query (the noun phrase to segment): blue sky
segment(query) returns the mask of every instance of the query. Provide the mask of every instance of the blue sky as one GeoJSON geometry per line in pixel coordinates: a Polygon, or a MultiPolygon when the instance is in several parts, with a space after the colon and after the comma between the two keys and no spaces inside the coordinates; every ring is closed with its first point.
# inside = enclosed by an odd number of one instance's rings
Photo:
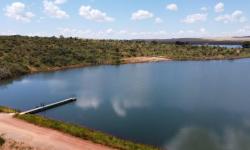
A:
{"type": "Polygon", "coordinates": [[[143,38],[167,38],[190,37],[216,37],[233,36],[250,35],[250,8],[250,1],[246,0],[193,0],[76,0],[16,0],[0,0],[0,34],[3,35],[19,34],[26,35],[51,36],[55,35],[74,36],[84,38],[126,39],[143,38]]]}

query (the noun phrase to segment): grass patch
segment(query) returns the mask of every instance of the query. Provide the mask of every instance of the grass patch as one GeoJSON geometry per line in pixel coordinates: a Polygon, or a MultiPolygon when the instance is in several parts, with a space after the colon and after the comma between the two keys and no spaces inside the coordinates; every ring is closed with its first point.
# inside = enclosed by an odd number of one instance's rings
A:
{"type": "Polygon", "coordinates": [[[0,107],[0,113],[16,113],[17,111],[13,109],[7,107],[1,106],[0,107]]]}
{"type": "Polygon", "coordinates": [[[5,141],[1,136],[0,138],[0,146],[2,146],[5,142],[5,141]]]}
{"type": "Polygon", "coordinates": [[[119,149],[124,150],[158,150],[157,148],[150,146],[141,144],[137,144],[130,141],[123,140],[99,131],[95,131],[84,127],[63,122],[45,118],[41,116],[27,114],[29,115],[17,115],[16,117],[23,120],[36,125],[48,128],[51,128],[71,135],[85,140],[89,140],[94,142],[100,144],[119,149]]]}

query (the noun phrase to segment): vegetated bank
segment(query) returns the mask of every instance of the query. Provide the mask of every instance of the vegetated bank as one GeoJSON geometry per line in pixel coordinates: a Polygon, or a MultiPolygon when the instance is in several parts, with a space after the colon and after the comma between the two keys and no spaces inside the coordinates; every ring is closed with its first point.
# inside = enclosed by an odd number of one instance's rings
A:
{"type": "MultiPolygon", "coordinates": [[[[75,125],[63,122],[50,119],[37,115],[25,114],[27,115],[15,115],[16,118],[23,120],[32,124],[47,128],[50,128],[82,139],[91,141],[95,143],[105,145],[114,148],[124,150],[158,150],[158,149],[152,146],[142,144],[138,144],[130,141],[120,139],[111,135],[98,131],[92,130],[83,126],[75,125]]],[[[17,111],[6,107],[0,106],[0,113],[13,113],[17,111]]],[[[3,140],[0,136],[0,146],[1,144],[1,139],[2,141],[2,145],[4,142],[4,138],[3,140]]]]}
{"type": "Polygon", "coordinates": [[[64,133],[69,134],[76,137],[91,141],[95,143],[100,144],[111,147],[116,149],[125,150],[157,150],[159,149],[152,146],[147,145],[139,144],[129,141],[120,139],[111,135],[98,131],[92,130],[82,126],[76,125],[71,124],[46,118],[36,115],[27,114],[25,115],[17,115],[16,117],[23,120],[36,125],[43,127],[54,129],[64,133]]]}
{"type": "Polygon", "coordinates": [[[0,107],[0,113],[16,113],[17,111],[13,109],[7,107],[1,106],[0,107]]]}
{"type": "Polygon", "coordinates": [[[128,63],[123,60],[127,58],[138,57],[156,57],[160,56],[166,58],[174,60],[198,60],[221,59],[229,59],[250,57],[250,48],[240,49],[231,49],[219,47],[199,46],[194,46],[187,44],[168,44],[155,41],[146,41],[112,40],[94,40],[73,38],[55,37],[39,37],[17,36],[0,36],[0,80],[8,79],[33,72],[54,70],[73,67],[79,67],[92,65],[111,64],[117,64],[128,63]]]}
{"type": "Polygon", "coordinates": [[[245,48],[250,48],[250,41],[245,41],[247,42],[243,42],[242,47],[245,48]]]}
{"type": "MultiPolygon", "coordinates": [[[[14,111],[14,110],[1,106],[0,107],[0,113],[4,113],[2,112],[6,113],[10,113],[14,111]]],[[[0,148],[5,142],[5,141],[1,136],[0,134],[0,148]]]]}

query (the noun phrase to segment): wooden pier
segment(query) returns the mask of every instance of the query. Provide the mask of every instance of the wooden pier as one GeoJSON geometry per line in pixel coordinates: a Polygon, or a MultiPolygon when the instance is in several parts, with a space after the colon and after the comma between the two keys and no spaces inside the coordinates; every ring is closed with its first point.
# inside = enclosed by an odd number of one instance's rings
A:
{"type": "Polygon", "coordinates": [[[59,106],[73,102],[74,102],[78,99],[74,98],[70,98],[63,100],[50,104],[42,106],[29,110],[19,113],[21,115],[28,114],[32,114],[44,111],[50,109],[54,108],[58,106],[59,106]]]}

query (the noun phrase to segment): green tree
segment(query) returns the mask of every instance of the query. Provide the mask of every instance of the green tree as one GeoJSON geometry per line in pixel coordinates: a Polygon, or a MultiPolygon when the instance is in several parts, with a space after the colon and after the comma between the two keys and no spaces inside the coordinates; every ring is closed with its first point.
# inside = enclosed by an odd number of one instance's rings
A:
{"type": "Polygon", "coordinates": [[[250,48],[250,41],[245,41],[247,42],[243,42],[242,47],[245,48],[250,48]]]}

